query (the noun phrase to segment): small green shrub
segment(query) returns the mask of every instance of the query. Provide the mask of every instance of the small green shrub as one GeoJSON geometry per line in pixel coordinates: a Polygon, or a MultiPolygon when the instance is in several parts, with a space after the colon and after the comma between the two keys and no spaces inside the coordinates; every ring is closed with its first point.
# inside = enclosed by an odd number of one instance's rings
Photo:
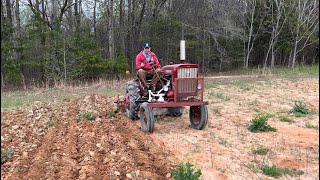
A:
{"type": "Polygon", "coordinates": [[[188,162],[185,164],[180,164],[177,169],[173,170],[172,174],[174,179],[175,180],[199,180],[200,177],[202,173],[201,174],[201,170],[199,170],[195,171],[193,167],[195,165],[193,165],[188,162]]]}
{"type": "Polygon", "coordinates": [[[295,114],[296,117],[300,117],[304,116],[311,113],[310,112],[306,107],[306,104],[302,101],[296,101],[295,100],[294,105],[293,109],[292,109],[288,112],[291,113],[295,114]]]}
{"type": "Polygon", "coordinates": [[[285,122],[294,123],[295,121],[290,118],[282,116],[280,116],[279,119],[280,121],[285,122]]]}
{"type": "Polygon", "coordinates": [[[261,169],[263,171],[263,175],[264,174],[271,177],[278,178],[282,176],[283,175],[283,171],[282,169],[275,166],[276,165],[271,166],[267,165],[263,165],[261,169]]]}
{"type": "Polygon", "coordinates": [[[269,149],[264,147],[265,146],[259,145],[260,146],[256,149],[253,149],[252,152],[254,154],[262,155],[266,155],[268,153],[269,149]]]}
{"type": "Polygon", "coordinates": [[[13,156],[14,150],[12,149],[1,149],[1,164],[2,164],[7,161],[8,158],[11,158],[12,154],[13,156]]]}
{"type": "Polygon", "coordinates": [[[270,116],[269,114],[258,114],[255,118],[250,121],[250,124],[248,128],[249,131],[254,132],[262,131],[264,132],[271,131],[275,131],[273,132],[277,131],[277,129],[267,124],[267,122],[270,116]]]}
{"type": "Polygon", "coordinates": [[[93,115],[85,113],[81,113],[80,115],[79,113],[78,119],[86,118],[88,121],[92,121],[96,119],[95,118],[93,115]]]}

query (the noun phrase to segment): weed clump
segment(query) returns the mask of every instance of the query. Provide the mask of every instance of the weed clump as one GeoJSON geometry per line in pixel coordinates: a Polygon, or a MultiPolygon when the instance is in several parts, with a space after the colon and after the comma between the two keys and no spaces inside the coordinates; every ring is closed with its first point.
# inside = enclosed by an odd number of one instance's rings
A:
{"type": "Polygon", "coordinates": [[[14,150],[12,149],[2,149],[1,147],[1,164],[2,164],[7,161],[8,158],[11,158],[12,154],[13,156],[14,150]]]}
{"type": "Polygon", "coordinates": [[[259,145],[259,147],[255,149],[252,150],[252,153],[255,154],[262,155],[266,155],[268,153],[269,149],[261,145],[259,145]]]}
{"type": "Polygon", "coordinates": [[[295,100],[294,105],[293,109],[292,109],[288,112],[291,113],[295,114],[296,117],[300,117],[304,116],[311,113],[310,112],[306,107],[306,104],[302,101],[296,101],[295,100]]]}
{"type": "Polygon", "coordinates": [[[50,119],[47,123],[47,126],[50,127],[55,125],[55,122],[51,120],[50,119]]]}
{"type": "Polygon", "coordinates": [[[286,168],[280,168],[274,165],[270,166],[268,165],[264,165],[261,167],[262,173],[268,176],[276,178],[276,179],[282,176],[287,174],[291,176],[291,177],[296,176],[300,176],[304,174],[305,173],[301,170],[299,170],[293,169],[293,170],[286,168]]]}
{"type": "Polygon", "coordinates": [[[255,133],[256,132],[263,131],[261,132],[273,131],[277,131],[277,129],[273,127],[270,126],[267,122],[270,116],[269,114],[258,114],[255,118],[250,121],[250,126],[249,124],[248,130],[255,133]]]}
{"type": "Polygon", "coordinates": [[[111,111],[107,113],[108,117],[111,118],[116,116],[116,113],[113,111],[111,111]]]}
{"type": "Polygon", "coordinates": [[[263,165],[265,166],[262,166],[261,170],[263,171],[263,175],[264,174],[271,177],[278,178],[282,176],[283,174],[282,169],[275,166],[276,165],[271,166],[267,165],[263,165]]]}
{"type": "Polygon", "coordinates": [[[296,122],[292,119],[287,117],[281,116],[279,118],[280,121],[285,122],[293,123],[296,122]]]}
{"type": "Polygon", "coordinates": [[[196,170],[192,167],[195,165],[193,165],[188,162],[185,164],[180,164],[177,169],[173,170],[172,174],[174,179],[175,180],[199,180],[200,176],[202,175],[201,170],[194,171],[196,170]]]}
{"type": "Polygon", "coordinates": [[[91,121],[95,120],[95,117],[93,115],[85,113],[82,113],[78,115],[78,120],[84,118],[85,118],[89,121],[91,121]]]}
{"type": "Polygon", "coordinates": [[[314,129],[318,130],[319,128],[320,127],[310,124],[311,123],[306,123],[305,127],[310,129],[314,129]]]}

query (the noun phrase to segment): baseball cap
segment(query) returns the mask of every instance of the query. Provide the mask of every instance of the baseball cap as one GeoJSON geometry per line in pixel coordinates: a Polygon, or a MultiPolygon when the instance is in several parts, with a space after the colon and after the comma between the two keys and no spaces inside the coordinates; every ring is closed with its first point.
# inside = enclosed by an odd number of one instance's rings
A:
{"type": "Polygon", "coordinates": [[[149,43],[145,43],[144,46],[144,48],[150,48],[151,47],[149,43]]]}

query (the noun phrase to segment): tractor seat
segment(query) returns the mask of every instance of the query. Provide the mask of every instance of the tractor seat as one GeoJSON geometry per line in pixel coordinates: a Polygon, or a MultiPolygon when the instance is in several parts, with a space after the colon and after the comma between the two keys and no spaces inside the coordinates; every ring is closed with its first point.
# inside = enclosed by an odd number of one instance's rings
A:
{"type": "MultiPolygon", "coordinates": [[[[152,74],[148,74],[147,73],[146,78],[147,83],[150,83],[151,82],[153,77],[152,74]]],[[[138,80],[139,78],[139,76],[137,75],[138,80]]]]}

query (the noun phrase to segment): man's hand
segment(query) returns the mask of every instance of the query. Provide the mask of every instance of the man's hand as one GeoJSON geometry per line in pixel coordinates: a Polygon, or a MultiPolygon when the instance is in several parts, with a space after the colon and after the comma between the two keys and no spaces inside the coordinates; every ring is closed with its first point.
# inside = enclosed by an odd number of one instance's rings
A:
{"type": "Polygon", "coordinates": [[[155,63],[151,61],[150,63],[149,61],[150,66],[153,66],[154,64],[155,63]]]}
{"type": "Polygon", "coordinates": [[[141,66],[141,67],[145,67],[143,66],[145,65],[142,61],[141,66]]]}

